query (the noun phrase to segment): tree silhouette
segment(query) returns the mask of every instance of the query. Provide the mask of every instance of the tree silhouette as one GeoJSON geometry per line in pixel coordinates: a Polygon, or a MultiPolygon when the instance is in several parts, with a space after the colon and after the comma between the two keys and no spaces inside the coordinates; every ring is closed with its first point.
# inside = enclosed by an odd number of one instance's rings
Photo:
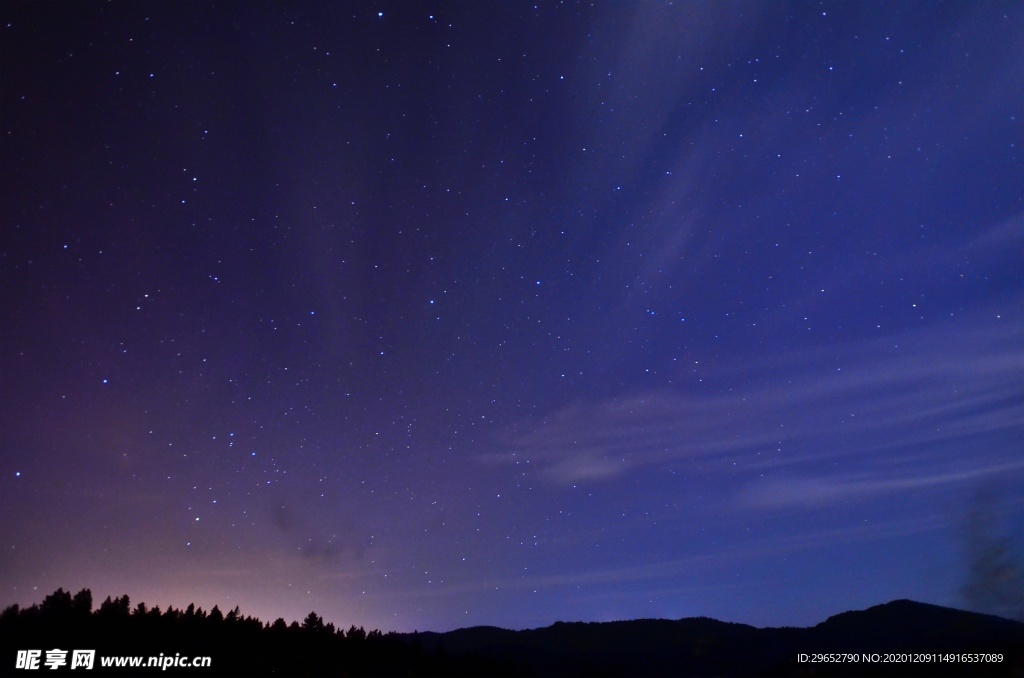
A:
{"type": "Polygon", "coordinates": [[[311,611],[304,620],[302,626],[303,630],[313,632],[320,632],[324,630],[324,625],[322,617],[318,616],[315,612],[311,611]]]}
{"type": "MultiPolygon", "coordinates": [[[[810,647],[866,652],[1002,652],[1004,662],[971,665],[971,676],[1024,676],[1024,625],[1007,620],[902,600],[865,611],[840,614],[810,629],[761,629],[707,619],[633,621],[602,623],[559,623],[547,628],[518,632],[482,626],[445,633],[386,634],[353,625],[343,632],[312,610],[301,624],[278,618],[271,624],[243,615],[237,606],[224,615],[216,605],[207,613],[191,604],[183,611],[170,607],[164,612],[140,602],[130,614],[128,595],[105,599],[98,610],[91,611],[91,592],[85,589],[74,596],[60,588],[37,605],[21,608],[15,604],[0,612],[0,667],[14,667],[17,653],[24,650],[95,649],[98,656],[175,657],[211,657],[212,675],[391,676],[532,676],[862,675],[863,666],[820,665],[803,674],[793,658],[810,647]]],[[[959,664],[913,666],[904,664],[874,675],[967,675],[959,664]]],[[[195,669],[173,667],[132,670],[131,675],[200,675],[195,669]]],[[[106,668],[98,663],[89,675],[130,675],[122,668],[106,668]]]]}
{"type": "Polygon", "coordinates": [[[87,589],[82,589],[72,598],[72,610],[75,616],[80,619],[86,617],[92,613],[92,607],[93,603],[91,590],[87,589]]]}

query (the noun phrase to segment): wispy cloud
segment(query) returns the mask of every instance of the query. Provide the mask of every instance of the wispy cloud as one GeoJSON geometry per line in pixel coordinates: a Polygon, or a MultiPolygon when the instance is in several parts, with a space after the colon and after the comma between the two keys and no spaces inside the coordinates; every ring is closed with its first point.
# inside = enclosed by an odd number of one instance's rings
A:
{"type": "Polygon", "coordinates": [[[1024,460],[996,463],[982,463],[965,470],[940,473],[919,473],[893,478],[883,473],[863,474],[855,478],[805,477],[785,477],[761,482],[751,486],[742,499],[742,504],[750,508],[774,508],[794,506],[814,506],[879,493],[929,488],[1004,475],[1008,473],[1024,473],[1024,460]]]}
{"type": "Polygon", "coordinates": [[[978,321],[976,331],[965,331],[962,318],[957,324],[811,353],[781,355],[733,368],[737,374],[745,374],[749,386],[711,395],[659,391],[573,404],[538,420],[524,421],[509,430],[503,443],[513,452],[488,455],[492,463],[528,459],[553,483],[574,483],[614,478],[644,467],[684,463],[690,468],[712,473],[717,469],[784,472],[790,475],[760,488],[748,501],[754,504],[772,504],[783,495],[810,503],[877,492],[953,483],[1023,468],[1018,455],[1009,459],[1004,445],[1001,452],[976,447],[986,436],[1024,434],[1024,332],[1018,323],[978,321]],[[813,472],[819,461],[855,458],[852,474],[833,481],[813,472]],[[784,363],[785,381],[771,378],[784,363]],[[930,452],[922,458],[913,450],[927,444],[930,452]]]}

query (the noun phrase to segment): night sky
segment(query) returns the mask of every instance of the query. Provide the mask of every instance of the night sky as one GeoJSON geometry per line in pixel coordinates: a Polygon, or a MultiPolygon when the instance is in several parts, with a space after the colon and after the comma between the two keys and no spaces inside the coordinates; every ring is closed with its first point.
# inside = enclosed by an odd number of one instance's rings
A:
{"type": "Polygon", "coordinates": [[[0,7],[0,192],[0,605],[36,603],[58,587],[178,607],[190,603],[290,622],[314,610],[338,625],[406,631],[488,624],[520,629],[571,620],[706,616],[758,625],[803,625],[900,597],[965,608],[973,548],[1020,543],[1024,509],[1024,2],[650,2],[38,3],[5,0],[0,7]]]}

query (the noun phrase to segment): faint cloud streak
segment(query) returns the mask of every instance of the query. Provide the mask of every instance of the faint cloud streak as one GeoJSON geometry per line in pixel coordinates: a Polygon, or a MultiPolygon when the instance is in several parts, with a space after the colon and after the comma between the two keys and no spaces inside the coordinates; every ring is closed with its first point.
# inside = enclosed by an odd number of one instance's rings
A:
{"type": "Polygon", "coordinates": [[[482,459],[499,464],[527,460],[551,482],[561,484],[609,480],[643,468],[671,465],[702,473],[747,473],[750,489],[743,502],[752,506],[806,505],[871,494],[960,483],[996,474],[1021,472],[1024,462],[982,444],[989,436],[1024,438],[1024,353],[1024,334],[1018,324],[978,322],[976,331],[965,330],[963,320],[943,327],[811,353],[791,354],[731,368],[750,385],[707,396],[660,391],[568,405],[541,419],[521,422],[507,431],[502,443],[515,453],[489,454],[482,459]],[[821,476],[820,462],[843,460],[848,471],[837,479],[821,476]],[[770,377],[782,365],[791,377],[783,381],[770,377]],[[914,448],[929,447],[927,456],[914,448]]]}

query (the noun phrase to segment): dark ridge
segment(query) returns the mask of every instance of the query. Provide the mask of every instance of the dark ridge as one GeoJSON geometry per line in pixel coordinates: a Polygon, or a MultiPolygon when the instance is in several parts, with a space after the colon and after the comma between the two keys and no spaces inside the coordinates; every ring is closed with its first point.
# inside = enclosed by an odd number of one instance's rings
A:
{"type": "Polygon", "coordinates": [[[94,611],[91,592],[85,589],[74,596],[60,589],[38,604],[23,609],[13,605],[0,613],[0,674],[27,672],[25,651],[38,651],[38,670],[47,672],[47,650],[73,650],[97,650],[92,675],[480,676],[630,676],[1024,676],[1024,624],[993,616],[903,600],[838,614],[810,628],[760,628],[701,617],[676,620],[645,619],[602,623],[559,622],[544,628],[516,631],[485,625],[446,632],[384,633],[357,628],[339,629],[312,611],[302,623],[268,622],[242,615],[237,607],[225,614],[216,606],[208,612],[190,605],[186,610],[149,608],[143,602],[132,608],[127,596],[106,600],[94,611]],[[102,658],[116,656],[160,657],[211,657],[210,668],[104,668],[102,658]]]}

